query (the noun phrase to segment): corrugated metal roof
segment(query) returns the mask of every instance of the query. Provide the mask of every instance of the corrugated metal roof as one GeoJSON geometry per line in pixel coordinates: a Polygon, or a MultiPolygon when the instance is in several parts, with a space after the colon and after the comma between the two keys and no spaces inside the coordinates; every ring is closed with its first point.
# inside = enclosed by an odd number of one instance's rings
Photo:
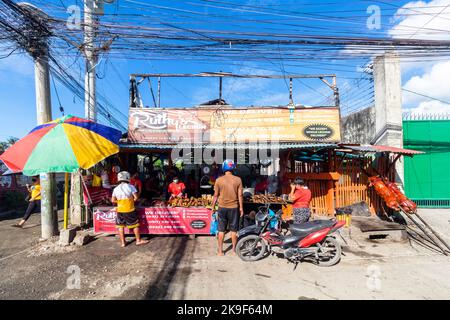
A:
{"type": "Polygon", "coordinates": [[[376,145],[350,145],[340,144],[340,146],[349,149],[356,151],[365,152],[387,152],[410,156],[418,154],[423,154],[424,152],[408,149],[394,147],[390,146],[376,145]]]}
{"type": "Polygon", "coordinates": [[[322,148],[338,148],[337,144],[333,143],[278,143],[260,144],[252,143],[244,144],[246,143],[228,144],[180,144],[176,145],[158,144],[142,144],[124,143],[120,143],[119,147],[123,149],[153,149],[155,150],[179,148],[196,148],[227,149],[258,149],[268,147],[266,148],[283,149],[299,149],[322,148]]]}

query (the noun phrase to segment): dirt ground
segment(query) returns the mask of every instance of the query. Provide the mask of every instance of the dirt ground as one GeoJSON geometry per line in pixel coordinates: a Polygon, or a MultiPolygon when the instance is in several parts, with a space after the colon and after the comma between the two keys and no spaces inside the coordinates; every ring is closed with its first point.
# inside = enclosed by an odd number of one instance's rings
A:
{"type": "MultiPolygon", "coordinates": [[[[84,247],[75,246],[59,247],[56,240],[39,242],[40,228],[38,215],[33,215],[23,230],[10,227],[19,220],[17,216],[0,217],[0,299],[225,299],[450,299],[450,258],[423,247],[414,242],[395,242],[384,239],[368,241],[356,236],[348,237],[348,230],[344,230],[344,254],[340,263],[333,267],[325,268],[309,263],[302,263],[296,268],[282,259],[271,256],[258,262],[246,263],[228,253],[223,257],[215,256],[215,237],[203,236],[194,239],[186,236],[152,236],[148,245],[137,247],[133,242],[125,248],[120,248],[117,236],[100,236],[84,247]],[[80,282],[76,282],[78,269],[80,282]]],[[[422,215],[437,225],[439,231],[446,236],[450,234],[450,210],[422,210],[422,215]]]]}

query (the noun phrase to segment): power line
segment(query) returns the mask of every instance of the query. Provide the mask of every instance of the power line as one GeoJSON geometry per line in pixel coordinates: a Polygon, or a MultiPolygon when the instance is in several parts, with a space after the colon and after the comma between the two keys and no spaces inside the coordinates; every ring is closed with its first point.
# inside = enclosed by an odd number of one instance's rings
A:
{"type": "Polygon", "coordinates": [[[446,9],[450,6],[450,4],[447,5],[438,13],[434,15],[424,24],[414,32],[415,33],[408,38],[412,38],[415,34],[416,36],[417,32],[421,30],[427,25],[431,22],[437,17],[446,9]]]}
{"type": "Polygon", "coordinates": [[[420,93],[404,88],[402,88],[402,90],[417,95],[433,100],[446,104],[450,105],[450,102],[448,102],[438,98],[432,97],[431,96],[420,93]]]}

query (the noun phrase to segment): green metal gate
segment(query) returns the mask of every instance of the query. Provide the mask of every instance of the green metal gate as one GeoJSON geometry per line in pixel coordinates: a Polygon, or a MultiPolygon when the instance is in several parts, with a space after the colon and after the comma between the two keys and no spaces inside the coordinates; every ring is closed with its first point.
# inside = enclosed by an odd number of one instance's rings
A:
{"type": "Polygon", "coordinates": [[[405,191],[408,197],[415,201],[420,207],[445,208],[450,208],[450,117],[424,115],[418,116],[404,116],[403,123],[404,147],[425,152],[425,154],[417,155],[411,158],[405,157],[404,164],[405,172],[405,191]]]}

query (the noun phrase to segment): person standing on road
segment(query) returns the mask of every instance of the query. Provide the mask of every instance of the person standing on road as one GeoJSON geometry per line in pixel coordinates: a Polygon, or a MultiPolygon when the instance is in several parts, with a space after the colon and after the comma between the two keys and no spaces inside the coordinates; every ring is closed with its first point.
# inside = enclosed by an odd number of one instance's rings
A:
{"type": "Polygon", "coordinates": [[[134,186],[130,184],[130,175],[127,171],[118,172],[117,179],[119,184],[113,191],[111,202],[117,205],[116,227],[118,228],[121,243],[121,247],[125,247],[127,244],[124,233],[124,228],[133,229],[136,239],[136,245],[141,245],[149,242],[141,239],[139,229],[139,217],[135,209],[134,203],[138,198],[138,192],[134,186]]]}
{"type": "Polygon", "coordinates": [[[30,194],[30,196],[29,203],[24,216],[21,221],[17,224],[13,225],[15,227],[22,228],[22,227],[29,218],[30,217],[32,213],[39,212],[41,209],[41,187],[39,177],[35,177],[31,179],[33,184],[31,187],[27,184],[27,189],[30,194]]]}
{"type": "Polygon", "coordinates": [[[293,212],[294,218],[294,223],[298,224],[306,222],[309,220],[311,213],[309,206],[312,197],[311,192],[304,182],[301,178],[297,177],[291,185],[291,191],[288,198],[292,201],[293,212]]]}
{"type": "Polygon", "coordinates": [[[214,210],[217,200],[219,204],[218,215],[218,255],[223,257],[223,244],[225,232],[229,224],[231,234],[233,255],[236,255],[237,233],[239,226],[239,219],[244,215],[243,206],[243,187],[241,178],[233,175],[233,171],[236,167],[233,160],[224,160],[222,167],[223,175],[216,180],[214,186],[214,194],[212,203],[212,207],[214,210]]]}

